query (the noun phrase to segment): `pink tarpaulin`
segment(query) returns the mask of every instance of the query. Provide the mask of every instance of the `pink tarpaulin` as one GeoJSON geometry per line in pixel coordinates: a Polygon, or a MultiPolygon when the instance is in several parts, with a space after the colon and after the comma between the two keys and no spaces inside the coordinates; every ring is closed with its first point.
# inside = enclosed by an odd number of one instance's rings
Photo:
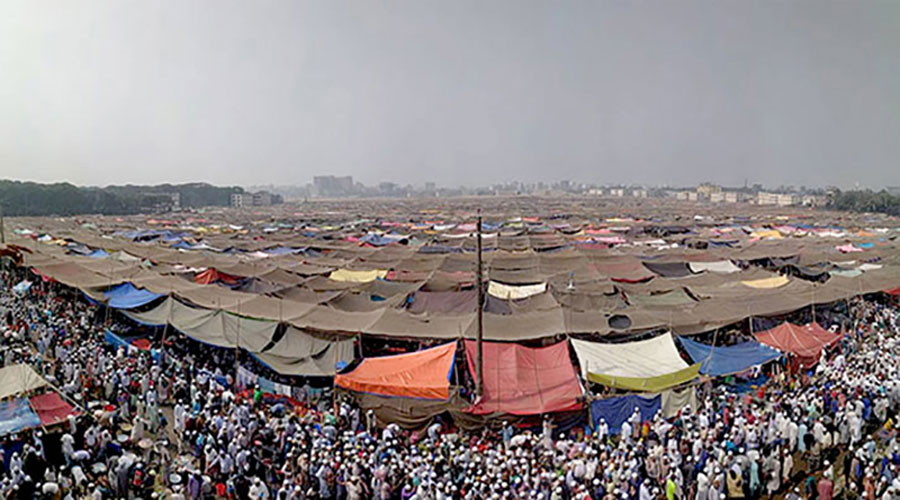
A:
{"type": "Polygon", "coordinates": [[[65,421],[69,415],[75,412],[74,407],[62,399],[58,393],[53,392],[49,392],[44,394],[30,398],[30,403],[35,412],[39,416],[42,426],[50,426],[65,421]]]}
{"type": "MultiPolygon", "coordinates": [[[[476,414],[503,413],[517,415],[533,415],[553,412],[577,410],[582,406],[578,399],[583,394],[569,355],[568,343],[564,341],[544,348],[530,348],[516,344],[489,342],[483,342],[484,396],[466,411],[476,414]]],[[[469,369],[474,378],[477,352],[477,342],[466,340],[465,347],[469,369]]]]}
{"type": "Polygon", "coordinates": [[[807,367],[816,364],[823,348],[838,341],[842,337],[826,330],[815,322],[801,326],[785,322],[775,328],[754,334],[759,342],[784,352],[793,354],[799,358],[801,366],[807,367]]]}

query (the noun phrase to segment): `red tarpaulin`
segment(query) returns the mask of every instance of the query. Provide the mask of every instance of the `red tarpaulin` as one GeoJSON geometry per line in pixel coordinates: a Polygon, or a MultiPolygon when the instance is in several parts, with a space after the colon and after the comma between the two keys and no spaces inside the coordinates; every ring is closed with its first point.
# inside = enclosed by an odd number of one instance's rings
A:
{"type": "Polygon", "coordinates": [[[211,284],[217,281],[232,285],[236,284],[240,278],[220,272],[213,268],[208,268],[208,269],[195,275],[194,279],[195,283],[202,284],[211,284]]]}
{"type": "Polygon", "coordinates": [[[44,394],[30,398],[30,403],[35,412],[40,418],[42,426],[50,426],[65,421],[69,415],[75,412],[74,407],[62,399],[58,393],[53,392],[49,392],[44,394]]]}
{"type": "Polygon", "coordinates": [[[885,290],[885,293],[895,296],[900,296],[900,287],[892,289],[888,290],[885,290]]]}
{"type": "Polygon", "coordinates": [[[800,358],[801,366],[807,367],[811,366],[817,362],[823,348],[838,341],[841,336],[827,331],[815,322],[802,326],[786,322],[771,329],[755,334],[756,339],[762,343],[786,353],[791,353],[800,358]]]}
{"type": "Polygon", "coordinates": [[[449,399],[450,376],[456,351],[456,341],[443,345],[412,353],[364,359],[351,373],[337,375],[334,382],[337,386],[356,391],[381,395],[430,399],[449,399]]]}
{"type": "MultiPolygon", "coordinates": [[[[581,409],[581,404],[578,400],[582,393],[569,353],[568,343],[564,341],[544,348],[530,348],[516,344],[488,342],[483,342],[484,374],[483,397],[467,411],[477,414],[503,413],[517,415],[532,415],[581,409]]],[[[474,376],[477,351],[477,342],[467,340],[465,345],[469,370],[474,376]]]]}

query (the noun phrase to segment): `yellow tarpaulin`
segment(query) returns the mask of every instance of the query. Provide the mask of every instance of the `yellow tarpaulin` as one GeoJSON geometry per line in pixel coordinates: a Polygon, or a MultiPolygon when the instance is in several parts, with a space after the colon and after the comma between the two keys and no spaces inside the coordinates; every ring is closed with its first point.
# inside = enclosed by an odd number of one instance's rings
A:
{"type": "Polygon", "coordinates": [[[751,234],[752,238],[764,239],[768,238],[777,239],[781,239],[783,238],[782,234],[778,231],[773,229],[774,230],[768,230],[758,231],[751,234]]]}
{"type": "Polygon", "coordinates": [[[777,288],[787,284],[790,280],[786,277],[782,276],[776,276],[776,277],[745,281],[741,281],[742,284],[753,288],[764,289],[777,288]]]}
{"type": "Polygon", "coordinates": [[[701,363],[697,363],[681,370],[672,373],[651,377],[626,377],[588,373],[588,380],[612,388],[624,390],[648,392],[657,392],[686,383],[696,378],[699,374],[701,363]]]}
{"type": "Polygon", "coordinates": [[[379,278],[384,278],[387,274],[387,270],[372,270],[364,271],[343,269],[339,269],[332,272],[329,276],[330,279],[337,281],[346,282],[365,283],[373,281],[379,278]]]}

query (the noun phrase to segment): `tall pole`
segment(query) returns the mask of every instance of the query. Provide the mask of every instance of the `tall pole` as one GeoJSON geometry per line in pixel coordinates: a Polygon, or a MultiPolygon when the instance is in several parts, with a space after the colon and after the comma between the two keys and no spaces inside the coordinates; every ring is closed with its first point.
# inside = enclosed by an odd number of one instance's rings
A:
{"type": "Polygon", "coordinates": [[[479,207],[477,221],[477,280],[477,301],[478,305],[477,312],[477,339],[476,386],[476,395],[480,397],[483,393],[483,310],[485,301],[483,285],[482,239],[482,220],[481,211],[479,207]]]}
{"type": "Polygon", "coordinates": [[[2,204],[0,204],[0,244],[5,244],[5,229],[3,211],[2,204]]]}

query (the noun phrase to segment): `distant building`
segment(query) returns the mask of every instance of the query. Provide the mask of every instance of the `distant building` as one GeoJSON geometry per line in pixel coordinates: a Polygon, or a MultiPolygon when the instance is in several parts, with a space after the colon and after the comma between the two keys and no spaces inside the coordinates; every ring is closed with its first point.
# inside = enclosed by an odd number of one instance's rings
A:
{"type": "Polygon", "coordinates": [[[648,196],[648,191],[644,189],[635,189],[631,191],[631,196],[637,198],[647,198],[648,196]]]}
{"type": "Polygon", "coordinates": [[[232,193],[231,196],[231,206],[235,208],[241,208],[249,206],[252,206],[252,202],[253,200],[252,195],[245,193],[232,193]]]}
{"type": "Polygon", "coordinates": [[[757,194],[756,204],[761,205],[778,205],[778,194],[774,193],[762,192],[762,191],[757,194]]]}
{"type": "Polygon", "coordinates": [[[609,195],[613,197],[624,197],[625,193],[625,190],[621,188],[614,188],[609,190],[609,195]]]}
{"type": "Polygon", "coordinates": [[[776,204],[779,206],[791,206],[799,204],[799,196],[795,194],[778,194],[776,204]]]}
{"type": "Polygon", "coordinates": [[[353,176],[332,176],[314,176],[313,181],[313,186],[317,194],[321,196],[342,196],[352,194],[354,190],[353,176]]]}
{"type": "Polygon", "coordinates": [[[242,208],[256,206],[269,206],[283,203],[283,197],[279,195],[271,193],[267,191],[261,191],[254,193],[235,193],[231,195],[231,206],[235,208],[242,208]]]}
{"type": "Polygon", "coordinates": [[[697,187],[696,192],[702,196],[710,198],[713,193],[721,193],[722,191],[721,186],[716,185],[709,183],[702,183],[697,187]]]}

